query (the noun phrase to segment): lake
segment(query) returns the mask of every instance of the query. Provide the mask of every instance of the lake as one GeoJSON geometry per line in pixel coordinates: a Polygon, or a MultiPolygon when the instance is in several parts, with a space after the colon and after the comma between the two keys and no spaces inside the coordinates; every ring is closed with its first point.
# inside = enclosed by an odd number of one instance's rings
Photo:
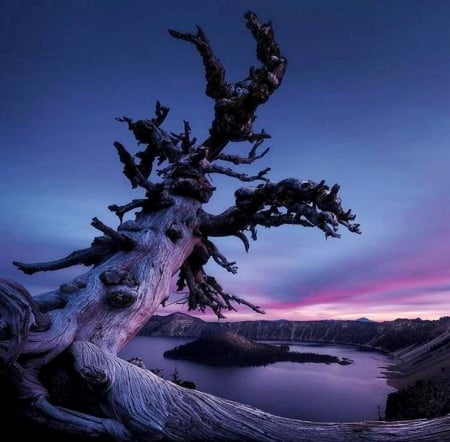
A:
{"type": "Polygon", "coordinates": [[[181,378],[195,383],[197,389],[221,397],[253,406],[276,415],[304,420],[334,422],[353,422],[365,420],[377,420],[380,412],[383,416],[387,395],[396,390],[388,385],[383,375],[384,368],[392,362],[390,357],[382,353],[364,350],[351,346],[345,346],[311,343],[275,342],[288,344],[291,351],[321,353],[354,360],[350,365],[307,363],[279,362],[261,367],[211,367],[188,361],[172,360],[162,357],[165,351],[194,340],[193,338],[157,337],[135,337],[118,355],[126,360],[137,355],[143,359],[148,369],[157,368],[163,370],[164,377],[169,378],[176,368],[181,378]]]}

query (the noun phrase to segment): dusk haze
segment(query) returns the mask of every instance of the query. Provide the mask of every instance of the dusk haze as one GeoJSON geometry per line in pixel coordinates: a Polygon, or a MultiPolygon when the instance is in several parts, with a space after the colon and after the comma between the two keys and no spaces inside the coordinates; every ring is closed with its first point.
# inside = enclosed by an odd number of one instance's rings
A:
{"type": "MultiPolygon", "coordinates": [[[[83,266],[26,276],[11,263],[51,261],[88,246],[96,234],[89,222],[95,216],[114,228],[119,222],[107,207],[142,197],[123,177],[112,142],[119,140],[133,152],[139,150],[131,133],[114,118],[126,115],[134,119],[152,118],[155,100],[171,108],[165,127],[177,133],[186,119],[199,140],[206,138],[213,113],[213,101],[204,94],[203,66],[195,49],[168,36],[168,28],[190,31],[195,24],[201,25],[225,68],[229,82],[246,76],[249,63],[255,63],[254,46],[241,17],[246,10],[255,10],[263,20],[272,19],[278,42],[289,63],[282,85],[267,105],[258,109],[255,127],[272,135],[264,144],[271,151],[255,165],[241,165],[239,171],[251,174],[270,166],[269,178],[275,182],[290,176],[339,184],[344,207],[353,211],[363,233],[359,236],[340,228],[341,238],[327,238],[321,230],[286,225],[278,229],[258,227],[258,241],[251,241],[248,254],[237,237],[214,240],[223,254],[240,268],[235,276],[212,264],[208,268],[226,290],[259,306],[266,312],[264,317],[241,305],[238,312],[226,312],[227,320],[270,319],[304,320],[368,318],[377,322],[402,318],[438,319],[450,312],[450,180],[449,176],[450,114],[450,3],[438,1],[216,1],[80,1],[1,2],[0,45],[2,56],[0,102],[1,111],[0,188],[2,246],[0,260],[0,275],[21,282],[33,295],[49,291],[86,270],[83,266]]],[[[211,180],[218,190],[207,206],[209,213],[218,213],[233,204],[233,192],[241,185],[232,178],[213,176],[211,180]]],[[[164,315],[177,311],[188,313],[187,307],[175,303],[184,296],[176,291],[174,282],[168,305],[157,312],[164,315]]],[[[206,314],[191,312],[206,320],[215,320],[215,315],[208,310],[206,314]]],[[[247,149],[236,143],[230,151],[247,149]]]]}

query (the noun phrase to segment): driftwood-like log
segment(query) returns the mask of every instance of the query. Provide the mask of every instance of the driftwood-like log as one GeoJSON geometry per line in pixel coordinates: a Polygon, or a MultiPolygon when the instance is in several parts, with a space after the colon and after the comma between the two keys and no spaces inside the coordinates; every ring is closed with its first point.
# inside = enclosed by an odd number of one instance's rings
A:
{"type": "Polygon", "coordinates": [[[190,390],[176,385],[121,359],[104,354],[98,347],[86,342],[77,342],[72,347],[71,352],[75,359],[75,368],[89,383],[89,373],[94,373],[94,383],[99,376],[108,380],[108,393],[100,404],[107,409],[108,413],[128,428],[132,428],[135,440],[209,441],[302,442],[316,442],[320,441],[335,442],[442,442],[450,439],[450,416],[435,419],[400,422],[384,422],[380,421],[347,423],[317,423],[278,417],[254,408],[197,391],[190,390]]]}

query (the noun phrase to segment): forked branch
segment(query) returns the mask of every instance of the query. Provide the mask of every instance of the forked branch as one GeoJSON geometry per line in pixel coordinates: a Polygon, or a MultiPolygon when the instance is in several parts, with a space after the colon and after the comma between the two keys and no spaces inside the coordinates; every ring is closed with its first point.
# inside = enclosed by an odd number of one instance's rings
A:
{"type": "Polygon", "coordinates": [[[120,160],[124,165],[123,173],[130,181],[133,188],[135,188],[138,186],[145,188],[147,190],[153,190],[153,184],[149,182],[143,174],[140,169],[136,164],[133,157],[126,149],[122,144],[116,141],[114,145],[118,153],[120,160]]]}
{"type": "Polygon", "coordinates": [[[248,11],[245,15],[247,25],[256,41],[257,45],[257,56],[262,65],[258,68],[250,67],[248,78],[233,84],[227,83],[225,79],[225,71],[222,64],[215,55],[205,34],[201,28],[197,27],[197,34],[186,33],[170,30],[170,34],[174,37],[194,44],[202,57],[207,82],[206,94],[215,100],[215,116],[210,131],[210,136],[202,144],[209,148],[208,158],[210,161],[216,159],[229,141],[256,141],[267,136],[264,132],[257,134],[253,133],[253,123],[255,119],[255,111],[259,105],[266,102],[270,96],[280,85],[286,69],[287,61],[281,54],[278,46],[275,40],[271,23],[264,24],[260,23],[255,13],[248,11]]]}

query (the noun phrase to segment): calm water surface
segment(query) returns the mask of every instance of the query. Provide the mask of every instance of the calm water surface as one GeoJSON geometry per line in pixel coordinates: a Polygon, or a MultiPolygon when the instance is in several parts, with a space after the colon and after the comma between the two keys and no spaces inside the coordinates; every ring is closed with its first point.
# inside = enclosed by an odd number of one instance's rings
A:
{"type": "Polygon", "coordinates": [[[263,367],[211,367],[187,361],[165,359],[163,355],[164,351],[193,340],[192,338],[150,337],[136,337],[119,353],[124,360],[139,355],[144,361],[147,368],[159,368],[163,370],[163,374],[167,379],[177,368],[181,378],[195,382],[197,389],[224,398],[251,405],[277,415],[304,420],[338,422],[350,422],[378,419],[379,411],[383,414],[387,395],[396,390],[387,385],[382,373],[392,359],[381,353],[360,350],[356,347],[302,343],[288,343],[292,351],[330,354],[338,357],[351,359],[355,362],[350,365],[280,362],[263,367]]]}

